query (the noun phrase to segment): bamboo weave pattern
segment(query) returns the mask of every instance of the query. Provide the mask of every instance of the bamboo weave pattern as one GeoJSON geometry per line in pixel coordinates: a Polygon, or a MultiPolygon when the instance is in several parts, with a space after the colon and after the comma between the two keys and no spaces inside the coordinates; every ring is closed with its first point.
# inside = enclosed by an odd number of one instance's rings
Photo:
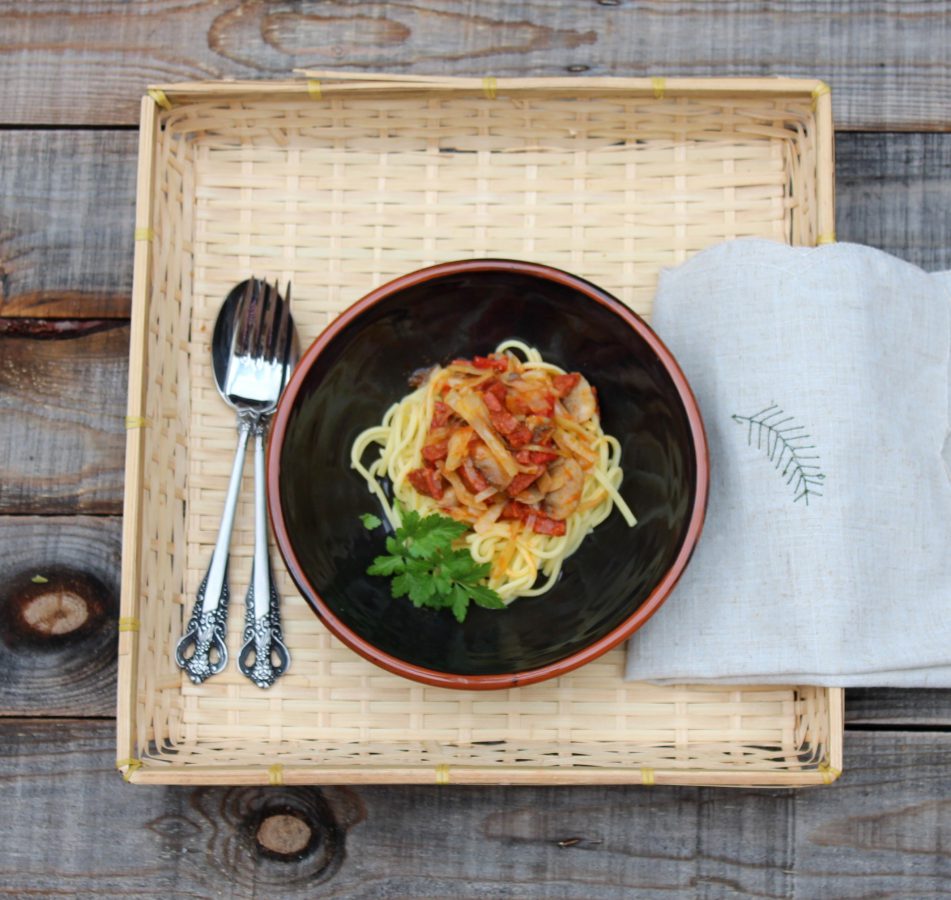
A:
{"type": "MultiPolygon", "coordinates": [[[[503,692],[467,693],[415,685],[375,668],[332,639],[300,598],[274,552],[293,669],[266,693],[231,669],[198,687],[186,681],[171,654],[212,550],[234,449],[234,418],[214,390],[208,345],[218,305],[235,282],[250,275],[293,282],[297,322],[304,347],[342,309],[388,278],[431,263],[467,257],[506,256],[552,264],[593,280],[648,318],[658,271],[715,242],[748,235],[813,245],[819,234],[815,121],[810,92],[794,97],[679,96],[668,91],[576,98],[564,90],[507,95],[505,89],[400,93],[314,91],[304,82],[294,97],[173,101],[160,111],[151,202],[148,338],[145,358],[144,463],[140,495],[140,584],[124,614],[139,620],[132,743],[120,756],[142,760],[131,780],[186,781],[242,780],[328,783],[335,780],[530,781],[584,780],[591,772],[638,783],[732,779],[728,783],[820,783],[827,778],[835,693],[812,687],[666,687],[622,682],[622,648],[559,680],[503,692]]],[[[249,465],[232,541],[231,581],[239,598],[248,580],[253,537],[249,465]]],[[[228,649],[236,657],[242,628],[241,609],[232,609],[228,649]]]]}

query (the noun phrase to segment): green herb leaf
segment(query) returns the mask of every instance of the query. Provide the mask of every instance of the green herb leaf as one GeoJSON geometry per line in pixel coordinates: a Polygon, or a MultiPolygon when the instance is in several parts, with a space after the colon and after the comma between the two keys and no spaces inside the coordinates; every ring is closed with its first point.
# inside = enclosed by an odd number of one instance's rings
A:
{"type": "Polygon", "coordinates": [[[373,530],[382,525],[381,519],[372,513],[366,513],[359,516],[360,519],[364,527],[368,530],[373,530]]]}
{"type": "MultiPolygon", "coordinates": [[[[422,517],[417,512],[398,507],[402,524],[393,535],[387,536],[385,543],[387,554],[376,557],[367,570],[367,574],[392,578],[391,593],[394,598],[408,597],[415,607],[449,608],[460,623],[464,621],[471,601],[485,608],[504,609],[504,603],[496,592],[481,582],[490,574],[491,566],[487,563],[477,563],[466,548],[454,548],[452,544],[466,533],[468,526],[448,517],[435,514],[422,517]]],[[[360,518],[368,528],[368,522],[382,523],[372,515],[366,514],[360,518]]]]}
{"type": "Polygon", "coordinates": [[[444,567],[439,566],[433,570],[432,578],[436,593],[440,595],[447,595],[451,592],[452,586],[452,580],[449,575],[445,572],[444,567]]]}
{"type": "Polygon", "coordinates": [[[421,518],[415,510],[407,510],[400,508],[401,527],[397,530],[403,540],[414,538],[421,522],[421,518]]]}
{"type": "Polygon", "coordinates": [[[411,540],[407,542],[409,551],[412,556],[422,559],[428,559],[441,550],[451,547],[452,542],[463,535],[469,529],[466,525],[450,518],[438,515],[429,515],[417,523],[411,540]]]}
{"type": "Polygon", "coordinates": [[[414,604],[424,605],[435,595],[435,587],[432,577],[428,578],[424,576],[414,575],[409,593],[410,598],[414,604]]]}
{"type": "Polygon", "coordinates": [[[458,584],[453,587],[451,594],[451,601],[452,611],[459,624],[465,620],[468,609],[469,599],[467,592],[458,584]]]}
{"type": "Polygon", "coordinates": [[[491,609],[500,609],[505,607],[504,603],[495,591],[481,585],[472,585],[467,589],[472,600],[480,607],[491,609]]]}
{"type": "Polygon", "coordinates": [[[396,574],[402,574],[406,568],[405,562],[401,556],[384,556],[377,556],[371,565],[367,570],[367,573],[372,575],[389,576],[396,574]]]}
{"type": "Polygon", "coordinates": [[[491,568],[490,564],[477,564],[467,550],[454,551],[445,559],[443,566],[448,575],[455,580],[472,581],[487,577],[491,568]]]}
{"type": "Polygon", "coordinates": [[[406,572],[394,577],[391,583],[391,593],[394,598],[399,598],[409,594],[414,581],[414,576],[406,572]]]}

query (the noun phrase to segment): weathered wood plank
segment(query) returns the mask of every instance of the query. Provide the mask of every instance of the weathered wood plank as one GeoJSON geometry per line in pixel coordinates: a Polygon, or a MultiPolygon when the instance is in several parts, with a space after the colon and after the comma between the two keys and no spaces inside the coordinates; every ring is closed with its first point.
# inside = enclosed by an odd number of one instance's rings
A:
{"type": "MultiPolygon", "coordinates": [[[[132,276],[132,220],[136,145],[132,134],[101,131],[57,131],[0,131],[0,196],[5,197],[0,223],[0,316],[126,317],[132,276]]],[[[951,267],[951,164],[951,135],[840,133],[837,140],[837,197],[839,238],[877,246],[930,270],[951,267]]]]}
{"type": "MultiPolygon", "coordinates": [[[[56,285],[82,299],[51,311],[91,315],[124,313],[131,277],[132,253],[126,225],[118,229],[115,223],[131,216],[131,187],[135,148],[125,134],[79,131],[70,169],[89,173],[84,190],[73,191],[68,178],[50,179],[42,173],[44,159],[64,162],[70,155],[70,134],[55,132],[0,132],[0,168],[2,190],[22,198],[4,207],[4,226],[0,247],[6,294],[0,310],[8,315],[50,313],[49,304],[36,306],[29,297],[56,295],[56,285]],[[112,187],[90,201],[97,171],[112,187]],[[31,194],[17,195],[16,184],[37,184],[46,183],[31,194]],[[95,159],[111,160],[101,171],[95,159]]],[[[114,330],[108,337],[89,335],[55,341],[0,335],[4,351],[0,379],[5,426],[0,437],[5,454],[0,485],[0,512],[118,511],[121,493],[125,336],[114,330]],[[87,458],[80,468],[67,466],[79,447],[87,458]],[[69,428],[70,416],[83,418],[81,429],[69,428]],[[30,461],[30,446],[40,455],[30,461]]],[[[951,268],[951,243],[943,239],[951,230],[951,135],[839,134],[837,201],[840,239],[873,244],[928,268],[951,268]]]]}
{"type": "Polygon", "coordinates": [[[122,522],[116,517],[0,517],[0,716],[21,715],[113,716],[115,712],[116,662],[116,633],[122,522]]]}
{"type": "Polygon", "coordinates": [[[0,131],[0,292],[0,316],[128,317],[133,241],[136,135],[128,131],[0,131]]]}
{"type": "Polygon", "coordinates": [[[874,726],[882,728],[899,728],[909,726],[917,728],[940,729],[951,729],[951,689],[917,689],[876,688],[872,689],[849,689],[846,693],[846,726],[874,726]]]}
{"type": "Polygon", "coordinates": [[[125,439],[124,425],[129,336],[127,323],[120,320],[49,321],[0,319],[0,472],[0,513],[82,513],[115,514],[121,512],[125,439]]]}
{"type": "Polygon", "coordinates": [[[10,720],[0,722],[0,782],[6,786],[6,814],[15,825],[0,844],[0,897],[59,891],[102,897],[155,896],[236,898],[258,896],[351,898],[546,897],[579,900],[673,896],[831,897],[934,897],[946,890],[951,868],[946,844],[951,822],[948,768],[951,764],[951,738],[945,734],[851,734],[846,745],[847,772],[835,786],[798,792],[660,788],[486,788],[432,787],[192,789],[123,786],[113,769],[113,727],[105,722],[10,720]]]}
{"type": "MultiPolygon", "coordinates": [[[[114,713],[115,669],[114,634],[120,547],[120,523],[118,518],[94,518],[76,517],[0,517],[0,715],[36,715],[109,716],[114,713]],[[42,633],[42,625],[64,629],[75,612],[75,595],[89,593],[91,622],[81,622],[72,634],[42,633]],[[29,599],[34,601],[32,624],[41,626],[40,633],[23,628],[22,608],[29,599]],[[56,598],[45,624],[42,615],[42,597],[56,598]],[[33,577],[46,578],[46,586],[34,584],[33,577]]],[[[878,688],[847,691],[846,719],[849,725],[903,726],[951,728],[951,690],[905,690],[878,688]]]]}
{"type": "MultiPolygon", "coordinates": [[[[115,657],[114,634],[120,561],[120,521],[117,517],[0,517],[0,715],[75,716],[112,716],[115,710],[115,657]],[[70,624],[70,614],[77,616],[75,594],[90,596],[90,623],[81,622],[72,634],[42,634],[43,625],[61,630],[70,624]],[[41,626],[40,634],[23,627],[22,608],[30,600],[34,601],[32,624],[41,626]],[[44,623],[42,597],[54,597],[44,623]],[[33,577],[46,579],[45,584],[34,584],[33,577]]],[[[883,727],[951,728],[951,690],[907,690],[881,688],[847,690],[846,724],[883,727]]]]}
{"type": "Polygon", "coordinates": [[[132,5],[111,0],[59,3],[0,1],[0,28],[5,46],[0,59],[0,114],[6,123],[135,123],[138,99],[149,83],[199,79],[292,77],[294,67],[388,70],[418,74],[563,75],[572,71],[593,75],[800,76],[824,78],[832,85],[836,120],[844,128],[947,130],[951,125],[951,3],[878,0],[874,4],[828,0],[752,4],[726,0],[703,4],[686,0],[657,4],[610,0],[582,4],[535,0],[515,4],[494,0],[473,4],[452,0],[409,0],[400,4],[332,2],[240,2],[236,0],[150,0],[132,5]]]}
{"type": "Polygon", "coordinates": [[[836,142],[836,188],[837,230],[839,239],[863,243],[877,247],[929,270],[951,269],[951,134],[851,134],[839,133],[836,142]]]}
{"type": "Polygon", "coordinates": [[[845,773],[830,793],[823,790],[805,792],[797,798],[794,855],[794,896],[855,898],[876,897],[928,897],[945,893],[951,878],[951,858],[946,849],[951,826],[951,783],[947,777],[951,760],[951,735],[940,733],[848,733],[845,748],[845,773]]]}
{"type": "MultiPolygon", "coordinates": [[[[0,433],[0,512],[52,513],[78,511],[118,513],[121,505],[126,335],[114,330],[109,338],[80,330],[69,340],[46,341],[35,323],[17,323],[27,334],[14,338],[6,322],[0,338],[0,405],[5,421],[0,433]],[[83,419],[74,430],[70,416],[83,419]]],[[[124,307],[107,298],[121,296],[131,281],[131,244],[115,230],[114,223],[131,212],[131,186],[135,147],[124,133],[103,132],[21,131],[0,133],[0,176],[6,195],[17,197],[17,184],[37,185],[45,178],[40,161],[54,159],[79,171],[96,172],[96,159],[107,160],[106,182],[114,186],[128,183],[128,191],[109,189],[93,203],[89,190],[73,190],[69,178],[47,180],[42,190],[4,205],[4,234],[0,238],[7,285],[32,286],[54,298],[59,295],[53,286],[62,266],[80,289],[76,306],[31,306],[30,293],[14,291],[0,309],[5,314],[69,313],[80,308],[88,315],[124,313],[124,307]],[[11,208],[36,219],[11,242],[7,225],[11,208]],[[88,239],[95,252],[70,252],[88,239]],[[16,267],[24,255],[35,259],[28,267],[16,267]],[[108,284],[111,276],[121,288],[114,293],[108,284]]],[[[838,143],[839,238],[877,245],[928,268],[951,268],[951,245],[942,238],[949,232],[951,201],[951,135],[873,134],[839,134],[838,143]]],[[[848,714],[852,723],[951,725],[951,692],[870,691],[849,692],[848,714]]],[[[89,175],[87,187],[101,176],[89,175]]]]}

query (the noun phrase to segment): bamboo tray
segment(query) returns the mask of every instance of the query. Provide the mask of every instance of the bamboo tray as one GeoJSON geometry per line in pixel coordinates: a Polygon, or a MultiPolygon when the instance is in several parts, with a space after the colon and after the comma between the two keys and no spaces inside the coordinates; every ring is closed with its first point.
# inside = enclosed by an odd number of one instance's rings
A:
{"type": "MultiPolygon", "coordinates": [[[[218,305],[233,283],[250,275],[293,280],[296,316],[305,346],[337,313],[382,281],[415,268],[451,259],[498,255],[544,262],[592,279],[648,318],[658,271],[717,241],[751,234],[806,246],[833,239],[832,125],[828,90],[821,82],[796,80],[586,79],[514,80],[307,75],[297,82],[170,85],[150,90],[142,105],[137,201],[118,687],[118,766],[127,780],[142,783],[616,783],[804,786],[831,782],[841,770],[843,692],[808,686],[659,686],[622,681],[623,648],[555,681],[501,692],[469,693],[426,687],[380,671],[331,638],[301,599],[274,554],[293,664],[271,691],[258,690],[233,668],[196,688],[175,665],[172,653],[213,547],[233,450],[234,420],[214,389],[207,343],[218,305]]],[[[232,585],[246,585],[253,539],[249,465],[232,542],[232,585]]],[[[239,600],[232,611],[229,649],[236,658],[243,618],[239,600]]]]}

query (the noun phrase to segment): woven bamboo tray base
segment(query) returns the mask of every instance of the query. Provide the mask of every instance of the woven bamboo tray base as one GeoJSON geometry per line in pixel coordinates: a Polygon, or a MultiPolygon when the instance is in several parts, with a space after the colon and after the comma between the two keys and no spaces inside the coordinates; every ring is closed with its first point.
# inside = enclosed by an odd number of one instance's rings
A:
{"type": "MultiPolygon", "coordinates": [[[[631,82],[577,99],[569,82],[497,83],[492,90],[394,82],[313,86],[313,81],[258,95],[261,85],[168,87],[144,102],[140,168],[123,598],[124,631],[120,640],[119,763],[130,781],[173,783],[433,782],[814,784],[832,781],[840,766],[842,692],[810,686],[660,686],[624,683],[622,648],[560,679],[500,692],[462,692],[417,685],[375,668],[331,637],[298,594],[274,551],[292,668],[269,692],[256,689],[232,666],[200,687],[189,683],[171,656],[215,542],[235,441],[234,416],[214,390],[208,342],[219,305],[234,283],[250,275],[294,282],[295,317],[305,347],[339,311],[388,278],[443,260],[485,256],[516,257],[564,268],[597,282],[648,319],[658,271],[717,241],[751,235],[810,245],[831,222],[831,197],[820,203],[821,185],[831,177],[831,158],[823,161],[813,83],[792,82],[788,93],[715,89],[657,95],[656,83],[631,82]]],[[[229,651],[237,658],[253,543],[250,471],[247,467],[232,540],[229,651]]]]}

